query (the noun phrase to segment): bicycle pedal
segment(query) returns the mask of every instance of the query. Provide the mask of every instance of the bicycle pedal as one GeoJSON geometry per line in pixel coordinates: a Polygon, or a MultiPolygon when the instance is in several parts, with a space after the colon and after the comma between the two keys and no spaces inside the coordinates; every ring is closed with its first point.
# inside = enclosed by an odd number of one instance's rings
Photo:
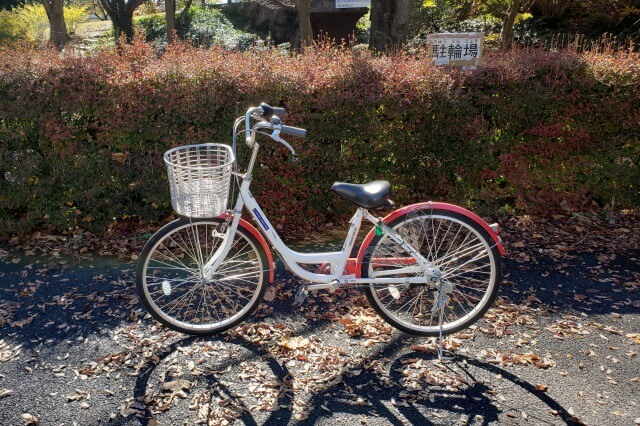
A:
{"type": "Polygon", "coordinates": [[[297,305],[301,306],[303,303],[308,294],[308,290],[306,286],[300,286],[296,292],[294,299],[294,304],[297,305]]]}

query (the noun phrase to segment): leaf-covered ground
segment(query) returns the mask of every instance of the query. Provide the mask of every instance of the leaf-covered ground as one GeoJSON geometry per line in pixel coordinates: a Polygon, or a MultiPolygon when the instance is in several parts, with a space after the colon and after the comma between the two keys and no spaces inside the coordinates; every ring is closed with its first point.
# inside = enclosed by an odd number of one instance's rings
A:
{"type": "Polygon", "coordinates": [[[359,292],[317,293],[308,298],[302,307],[292,305],[297,282],[279,265],[274,291],[269,291],[261,308],[249,321],[222,335],[196,339],[162,328],[146,315],[135,293],[133,274],[136,256],[148,230],[100,238],[87,234],[56,236],[37,234],[0,248],[0,425],[53,425],[296,424],[409,424],[640,424],[640,294],[640,229],[637,217],[574,215],[547,219],[519,217],[503,223],[503,235],[509,251],[504,270],[506,276],[499,301],[477,325],[448,339],[445,345],[457,356],[453,362],[437,363],[434,340],[407,336],[392,329],[371,311],[359,292]]]}

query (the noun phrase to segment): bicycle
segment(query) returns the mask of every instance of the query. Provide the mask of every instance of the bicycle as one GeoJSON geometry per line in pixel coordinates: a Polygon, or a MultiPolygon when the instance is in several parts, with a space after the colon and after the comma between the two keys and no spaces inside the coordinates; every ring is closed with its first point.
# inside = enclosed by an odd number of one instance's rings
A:
{"type": "Polygon", "coordinates": [[[136,272],[136,286],[144,306],[155,319],[172,329],[189,334],[202,335],[224,331],[245,320],[261,302],[268,285],[274,281],[274,262],[268,242],[273,246],[292,273],[305,280],[296,293],[295,302],[301,304],[309,291],[357,287],[363,289],[370,304],[387,323],[404,332],[424,336],[442,336],[467,328],[484,315],[496,298],[501,280],[501,255],[505,255],[497,224],[490,225],[469,210],[454,205],[437,202],[418,203],[394,210],[383,218],[376,217],[368,210],[392,206],[390,199],[391,185],[386,181],[374,181],[362,185],[337,182],[331,188],[341,197],[356,205],[357,209],[351,220],[345,241],[340,252],[301,253],[288,248],[249,191],[260,146],[256,141],[256,135],[262,135],[285,146],[296,160],[295,150],[281,135],[306,137],[307,130],[282,124],[280,117],[286,110],[264,104],[250,108],[234,123],[232,145],[208,144],[182,146],[165,152],[164,159],[168,170],[173,208],[180,217],[161,228],[148,241],[141,252],[136,272]],[[239,172],[236,156],[238,129],[244,122],[245,143],[253,150],[245,173],[239,172]],[[350,258],[363,218],[373,224],[354,258],[350,258]],[[234,208],[227,209],[232,178],[239,188],[234,208]],[[245,207],[262,233],[241,217],[245,207]],[[322,265],[314,272],[302,268],[306,265],[322,265]]]}

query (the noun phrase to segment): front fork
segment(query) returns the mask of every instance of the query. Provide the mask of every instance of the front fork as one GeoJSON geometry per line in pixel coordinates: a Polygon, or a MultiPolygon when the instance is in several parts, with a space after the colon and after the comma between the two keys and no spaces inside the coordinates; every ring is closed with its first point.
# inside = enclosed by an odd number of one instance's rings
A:
{"type": "MultiPolygon", "coordinates": [[[[217,270],[221,263],[226,257],[231,247],[238,225],[240,221],[241,215],[236,212],[233,216],[227,216],[222,229],[222,233],[218,235],[222,237],[223,241],[222,242],[216,251],[203,267],[203,279],[209,281],[217,270]],[[233,217],[233,218],[229,223],[229,217],[233,217]]],[[[215,233],[218,231],[212,231],[215,233]]]]}

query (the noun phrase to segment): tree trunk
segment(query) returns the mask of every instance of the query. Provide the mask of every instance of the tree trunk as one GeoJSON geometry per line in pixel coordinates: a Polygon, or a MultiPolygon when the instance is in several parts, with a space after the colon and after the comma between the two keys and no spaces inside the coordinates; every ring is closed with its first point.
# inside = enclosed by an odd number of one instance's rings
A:
{"type": "Polygon", "coordinates": [[[70,38],[67,31],[66,23],[64,19],[63,0],[43,0],[43,4],[49,21],[50,29],[50,42],[59,48],[64,47],[70,38]]]}
{"type": "Polygon", "coordinates": [[[502,26],[500,37],[500,44],[503,50],[509,48],[512,42],[513,38],[513,29],[515,22],[517,16],[520,11],[521,4],[521,0],[513,0],[509,6],[505,19],[502,26]]]}
{"type": "Polygon", "coordinates": [[[116,42],[118,42],[122,34],[125,35],[127,43],[131,43],[134,37],[133,18],[133,14],[136,8],[140,6],[143,2],[143,0],[129,0],[126,4],[124,0],[99,0],[112,21],[116,42]]]}
{"type": "Polygon", "coordinates": [[[169,44],[173,43],[176,29],[175,3],[175,0],[165,0],[166,23],[167,29],[167,41],[169,44]]]}
{"type": "Polygon", "coordinates": [[[370,16],[371,22],[370,48],[377,51],[386,51],[401,45],[405,40],[407,36],[414,0],[372,0],[370,16]]]}
{"type": "Polygon", "coordinates": [[[313,44],[313,32],[310,13],[311,13],[311,0],[294,0],[295,7],[298,15],[301,40],[301,46],[302,48],[310,46],[313,44]]]}
{"type": "Polygon", "coordinates": [[[396,0],[395,5],[395,13],[391,28],[391,35],[395,45],[400,45],[405,42],[409,31],[409,27],[414,0],[396,0]]]}
{"type": "Polygon", "coordinates": [[[371,0],[370,19],[371,23],[370,30],[370,37],[369,46],[372,50],[379,51],[385,51],[391,43],[390,35],[391,31],[390,24],[393,20],[393,6],[394,0],[387,1],[383,0],[371,0]]]}
{"type": "Polygon", "coordinates": [[[186,32],[187,28],[186,29],[187,23],[188,13],[192,3],[192,0],[187,0],[187,1],[184,8],[180,14],[177,19],[178,30],[178,34],[182,34],[179,31],[186,32]]]}

